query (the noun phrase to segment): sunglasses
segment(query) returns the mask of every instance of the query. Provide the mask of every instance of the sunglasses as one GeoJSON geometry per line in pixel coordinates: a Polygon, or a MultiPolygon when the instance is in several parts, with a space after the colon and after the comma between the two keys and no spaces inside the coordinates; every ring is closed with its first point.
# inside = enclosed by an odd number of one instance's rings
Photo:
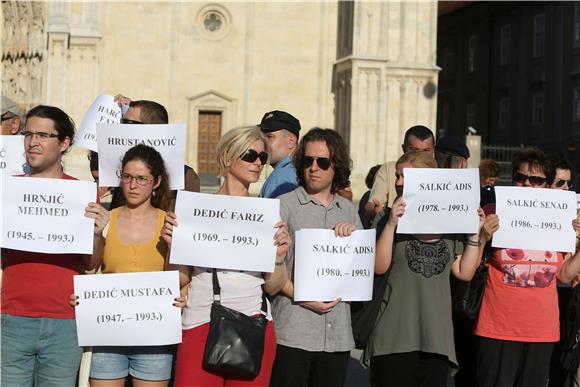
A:
{"type": "Polygon", "coordinates": [[[565,185],[563,184],[567,184],[570,189],[572,186],[572,180],[569,180],[559,179],[554,182],[555,186],[559,188],[563,186],[565,185]]]}
{"type": "Polygon", "coordinates": [[[253,163],[254,162],[259,158],[262,165],[266,164],[268,160],[268,153],[264,151],[263,151],[259,153],[253,149],[248,149],[240,158],[241,160],[249,163],[253,163]]]}
{"type": "Polygon", "coordinates": [[[308,168],[312,166],[315,160],[318,166],[318,167],[322,169],[323,170],[327,170],[329,169],[331,165],[331,161],[329,158],[323,157],[318,157],[304,156],[303,158],[304,168],[308,168]]]}
{"type": "Polygon", "coordinates": [[[142,124],[144,123],[139,121],[127,119],[125,118],[121,118],[120,123],[123,124],[142,124]]]}
{"type": "Polygon", "coordinates": [[[515,183],[522,184],[523,184],[527,181],[525,180],[529,181],[532,186],[540,186],[546,183],[547,179],[542,177],[536,176],[529,176],[518,172],[514,175],[513,179],[515,183]]]}

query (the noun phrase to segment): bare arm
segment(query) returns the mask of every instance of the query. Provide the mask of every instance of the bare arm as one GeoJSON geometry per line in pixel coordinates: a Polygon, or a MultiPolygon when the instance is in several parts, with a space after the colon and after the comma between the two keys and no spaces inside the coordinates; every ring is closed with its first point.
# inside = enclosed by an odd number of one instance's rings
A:
{"type": "Polygon", "coordinates": [[[291,244],[291,239],[287,229],[286,223],[282,222],[278,222],[275,226],[277,230],[274,236],[274,243],[277,247],[276,254],[275,269],[273,273],[265,273],[264,276],[265,283],[264,284],[264,291],[269,294],[273,295],[281,291],[288,280],[288,278],[285,261],[285,257],[291,244]]]}
{"type": "MultiPolygon", "coordinates": [[[[564,262],[561,269],[558,273],[558,280],[566,284],[572,282],[580,273],[580,250],[577,250],[575,254],[564,262]]],[[[572,224],[574,229],[578,233],[580,230],[580,220],[573,220],[572,224]]]]}
{"type": "MultiPolygon", "coordinates": [[[[165,220],[163,228],[162,226],[161,235],[162,239],[167,243],[168,249],[168,257],[170,252],[172,242],[172,238],[173,228],[178,226],[176,218],[175,213],[169,211],[166,213],[165,220]]],[[[179,276],[180,288],[188,285],[191,279],[192,270],[193,268],[191,266],[171,264],[167,258],[165,270],[179,270],[179,276]]]]}
{"type": "Polygon", "coordinates": [[[479,232],[475,234],[469,235],[462,255],[458,255],[452,265],[451,270],[455,277],[463,281],[470,281],[472,278],[481,262],[481,258],[483,253],[483,249],[485,244],[483,241],[483,226],[485,219],[485,215],[482,209],[480,208],[477,210],[479,218],[479,232]]]}
{"type": "Polygon", "coordinates": [[[398,223],[398,219],[404,214],[405,208],[405,203],[401,196],[395,200],[386,225],[377,242],[375,254],[375,274],[382,274],[386,273],[392,261],[392,254],[395,231],[398,223]]]}
{"type": "Polygon", "coordinates": [[[104,229],[109,221],[109,212],[103,208],[100,204],[94,203],[89,203],[85,210],[85,216],[94,219],[94,228],[93,251],[92,255],[87,255],[83,256],[83,263],[84,269],[88,271],[96,269],[101,265],[103,257],[105,243],[105,239],[102,234],[104,229]]]}

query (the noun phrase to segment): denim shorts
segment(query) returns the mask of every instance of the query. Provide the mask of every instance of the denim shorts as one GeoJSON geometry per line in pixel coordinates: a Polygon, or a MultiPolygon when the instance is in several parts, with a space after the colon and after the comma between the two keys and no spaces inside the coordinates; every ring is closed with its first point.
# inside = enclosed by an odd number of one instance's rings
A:
{"type": "Polygon", "coordinates": [[[169,345],[167,346],[129,346],[125,347],[119,346],[97,347],[93,347],[93,354],[91,363],[90,378],[96,379],[109,380],[123,378],[129,375],[142,380],[151,381],[160,381],[169,380],[171,376],[173,356],[176,349],[176,345],[169,345]]]}

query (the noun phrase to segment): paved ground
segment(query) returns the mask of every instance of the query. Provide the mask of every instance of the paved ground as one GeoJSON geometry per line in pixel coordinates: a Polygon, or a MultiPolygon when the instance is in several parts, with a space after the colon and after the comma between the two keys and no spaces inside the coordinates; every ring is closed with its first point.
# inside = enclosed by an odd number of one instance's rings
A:
{"type": "Polygon", "coordinates": [[[344,384],[348,387],[370,387],[368,379],[368,371],[361,365],[359,361],[362,351],[354,349],[356,350],[351,351],[351,357],[347,377],[346,384],[344,384]]]}

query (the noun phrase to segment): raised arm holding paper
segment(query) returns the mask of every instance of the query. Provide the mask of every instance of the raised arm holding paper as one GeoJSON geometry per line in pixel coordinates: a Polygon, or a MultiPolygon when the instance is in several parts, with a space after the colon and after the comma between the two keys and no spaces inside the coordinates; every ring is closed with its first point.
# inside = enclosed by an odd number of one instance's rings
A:
{"type": "Polygon", "coordinates": [[[496,187],[496,203],[484,207],[488,215],[484,227],[486,240],[493,238],[493,247],[487,283],[475,329],[478,338],[480,358],[477,364],[478,385],[513,385],[517,379],[520,384],[528,386],[543,386],[548,383],[550,359],[554,345],[560,338],[556,279],[566,283],[573,279],[580,271],[580,253],[565,261],[563,250],[574,251],[574,229],[578,230],[578,222],[573,220],[575,216],[574,194],[555,190],[547,190],[554,178],[553,166],[547,156],[539,150],[527,149],[518,154],[512,162],[512,175],[514,187],[496,187]],[[501,373],[497,371],[515,363],[523,364],[517,373],[501,373]]]}
{"type": "MultiPolygon", "coordinates": [[[[465,237],[433,229],[429,233],[413,232],[399,233],[397,227],[410,210],[404,199],[403,191],[408,189],[407,174],[423,168],[437,168],[434,157],[425,152],[410,152],[402,156],[396,163],[396,188],[398,196],[388,217],[380,221],[386,223],[376,247],[375,273],[380,274],[387,272],[387,289],[383,297],[385,306],[370,337],[368,356],[376,382],[380,385],[410,385],[402,377],[411,377],[421,371],[433,386],[446,386],[449,367],[457,367],[451,310],[450,274],[467,282],[471,279],[481,260],[480,233],[484,220],[483,210],[470,206],[462,217],[475,217],[477,223],[473,230],[469,224],[463,225],[463,230],[470,230],[465,237]],[[394,367],[402,368],[400,372],[388,372],[394,367]],[[426,364],[430,364],[427,371],[423,369],[426,364]]],[[[434,222],[423,213],[417,216],[432,227],[434,222]]],[[[459,169],[454,183],[461,181],[459,169]]],[[[446,212],[437,216],[444,218],[450,215],[446,212]]],[[[432,174],[446,171],[430,170],[432,174]]],[[[479,189],[475,174],[475,189],[479,189]]],[[[439,222],[439,230],[444,229],[439,222]]]]}

